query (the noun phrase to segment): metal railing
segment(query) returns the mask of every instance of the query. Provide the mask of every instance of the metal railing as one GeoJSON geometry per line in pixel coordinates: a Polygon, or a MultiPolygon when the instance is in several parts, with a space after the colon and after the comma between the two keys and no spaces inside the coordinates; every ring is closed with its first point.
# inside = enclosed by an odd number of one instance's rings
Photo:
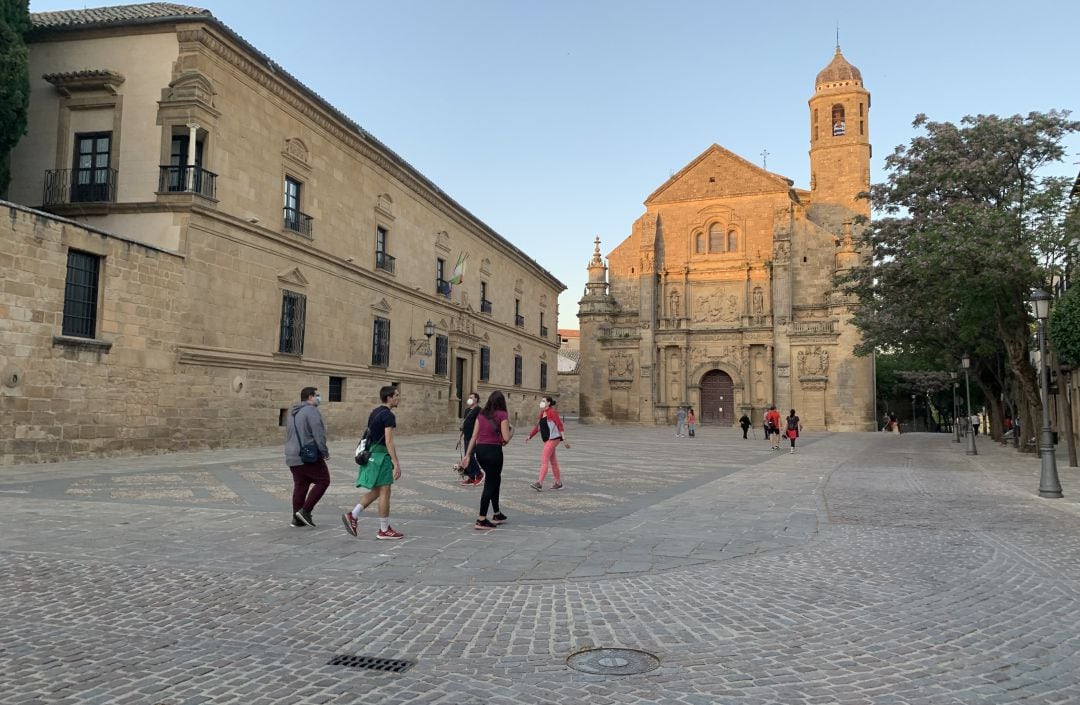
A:
{"type": "Polygon", "coordinates": [[[289,207],[283,207],[284,223],[284,227],[307,237],[312,237],[312,224],[313,218],[297,209],[289,207]]]}
{"type": "Polygon", "coordinates": [[[102,167],[94,168],[46,170],[42,203],[46,206],[71,203],[115,202],[118,173],[116,169],[102,167]]]}
{"type": "Polygon", "coordinates": [[[436,293],[446,298],[450,298],[452,289],[450,283],[446,280],[437,277],[436,282],[436,293]]]}
{"type": "Polygon", "coordinates": [[[480,309],[482,313],[492,314],[492,303],[490,300],[482,299],[480,305],[480,309]]]}
{"type": "Polygon", "coordinates": [[[547,338],[549,333],[548,328],[547,326],[541,326],[540,329],[540,336],[544,338],[547,338]]]}
{"type": "Polygon", "coordinates": [[[159,169],[159,178],[158,193],[194,193],[211,199],[216,198],[216,184],[217,174],[204,169],[198,166],[180,165],[161,165],[159,169]]]}
{"type": "Polygon", "coordinates": [[[394,273],[395,269],[396,258],[382,251],[377,251],[376,254],[375,265],[377,269],[381,269],[390,273],[394,273]]]}
{"type": "Polygon", "coordinates": [[[525,326],[525,320],[524,316],[520,315],[515,315],[515,324],[517,327],[524,328],[525,326]]]}

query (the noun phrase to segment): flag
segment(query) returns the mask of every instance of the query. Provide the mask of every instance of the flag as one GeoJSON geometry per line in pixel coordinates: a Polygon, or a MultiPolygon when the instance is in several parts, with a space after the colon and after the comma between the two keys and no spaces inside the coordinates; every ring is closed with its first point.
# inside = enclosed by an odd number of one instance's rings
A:
{"type": "Polygon", "coordinates": [[[467,259],[469,255],[468,253],[461,253],[458,258],[456,265],[450,278],[448,281],[452,285],[457,285],[462,283],[465,272],[467,259]]]}

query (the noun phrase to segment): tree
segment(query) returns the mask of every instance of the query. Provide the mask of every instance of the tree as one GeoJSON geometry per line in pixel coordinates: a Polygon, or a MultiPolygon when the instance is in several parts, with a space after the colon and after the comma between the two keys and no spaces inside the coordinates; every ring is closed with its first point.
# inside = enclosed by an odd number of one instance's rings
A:
{"type": "Polygon", "coordinates": [[[9,154],[26,131],[27,121],[27,110],[30,94],[28,52],[23,37],[30,27],[28,0],[0,0],[0,193],[5,193],[10,179],[9,166],[9,154]]]}
{"type": "Polygon", "coordinates": [[[1073,287],[1057,300],[1051,311],[1049,322],[1049,337],[1059,358],[1075,368],[1080,366],[1080,292],[1077,288],[1073,287]]]}
{"type": "Polygon", "coordinates": [[[1053,111],[1005,118],[983,115],[965,117],[959,124],[931,121],[924,115],[917,116],[912,126],[923,132],[886,158],[887,181],[873,186],[868,197],[881,217],[864,229],[860,244],[869,259],[838,282],[857,298],[854,321],[865,337],[857,352],[887,349],[939,360],[942,369],[953,369],[963,351],[972,355],[973,377],[998,420],[1001,416],[1000,399],[1010,380],[1016,385],[1023,425],[1037,428],[1038,388],[1028,349],[1032,324],[1026,303],[1033,286],[1048,288],[1050,279],[1069,260],[1076,232],[1069,219],[1068,180],[1040,175],[1046,166],[1063,160],[1062,137],[1080,129],[1080,123],[1068,120],[1068,113],[1053,111]]]}

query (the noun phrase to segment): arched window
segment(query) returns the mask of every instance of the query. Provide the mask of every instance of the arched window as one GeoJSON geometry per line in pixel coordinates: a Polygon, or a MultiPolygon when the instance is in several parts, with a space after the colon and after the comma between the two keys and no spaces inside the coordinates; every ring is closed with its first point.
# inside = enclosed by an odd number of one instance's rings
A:
{"type": "Polygon", "coordinates": [[[831,120],[832,124],[832,132],[833,136],[841,136],[846,133],[845,116],[844,106],[840,104],[834,104],[832,107],[832,116],[831,120]]]}
{"type": "Polygon", "coordinates": [[[715,223],[709,226],[708,235],[708,245],[710,253],[718,253],[724,251],[724,232],[720,225],[715,223]]]}
{"type": "Polygon", "coordinates": [[[737,232],[733,229],[727,233],[727,250],[730,252],[736,252],[738,249],[738,241],[737,232]]]}
{"type": "Polygon", "coordinates": [[[705,245],[704,234],[699,232],[695,236],[695,254],[701,254],[705,253],[705,245]]]}

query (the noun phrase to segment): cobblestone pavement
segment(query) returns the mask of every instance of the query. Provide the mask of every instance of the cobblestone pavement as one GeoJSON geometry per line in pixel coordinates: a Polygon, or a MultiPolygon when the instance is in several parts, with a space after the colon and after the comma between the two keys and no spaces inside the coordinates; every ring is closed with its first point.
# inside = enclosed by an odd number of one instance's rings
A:
{"type": "Polygon", "coordinates": [[[333,486],[315,513],[318,529],[288,527],[289,478],[277,447],[0,468],[0,703],[123,703],[159,705],[298,703],[517,703],[860,704],[1079,703],[1080,694],[1080,470],[1060,466],[1066,500],[1037,499],[1039,460],[984,442],[974,458],[943,434],[807,434],[796,454],[776,453],[729,430],[702,429],[698,439],[673,439],[668,429],[571,426],[572,450],[559,450],[567,490],[534,492],[539,443],[509,447],[502,505],[511,522],[488,534],[470,529],[480,491],[455,485],[453,439],[441,434],[401,440],[405,477],[395,488],[393,522],[408,538],[395,542],[374,541],[374,518],[363,518],[360,538],[347,536],[337,516],[356,501],[349,444],[333,444],[333,486]],[[656,654],[660,667],[642,675],[602,676],[571,670],[566,657],[590,647],[626,647],[656,654]],[[326,665],[336,653],[415,661],[404,674],[326,665]]]}

